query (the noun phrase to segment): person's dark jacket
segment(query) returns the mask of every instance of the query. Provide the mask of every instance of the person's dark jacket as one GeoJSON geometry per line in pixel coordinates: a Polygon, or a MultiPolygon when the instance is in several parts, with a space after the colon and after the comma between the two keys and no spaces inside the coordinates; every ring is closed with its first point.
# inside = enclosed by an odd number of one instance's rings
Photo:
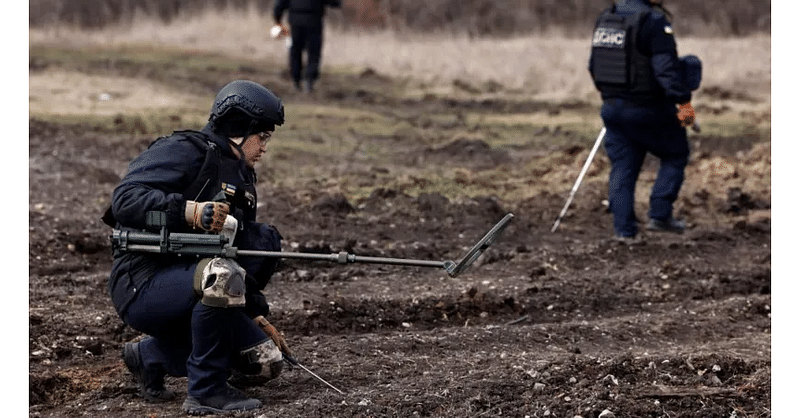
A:
{"type": "Polygon", "coordinates": [[[326,7],[341,7],[341,0],[276,0],[273,12],[273,17],[276,22],[280,22],[284,13],[288,10],[289,18],[289,23],[291,26],[300,25],[312,26],[321,24],[324,16],[326,7]]]}
{"type": "MultiPolygon", "coordinates": [[[[625,16],[632,15],[646,8],[649,12],[642,22],[636,46],[641,53],[650,57],[653,73],[658,83],[663,89],[663,100],[672,103],[684,103],[691,100],[691,91],[684,81],[683,70],[677,52],[677,47],[672,30],[672,26],[664,12],[658,8],[654,7],[646,0],[623,0],[615,3],[616,13],[625,16]]],[[[589,68],[592,68],[591,57],[589,68]]]]}
{"type": "MultiPolygon", "coordinates": [[[[146,226],[146,214],[150,211],[163,211],[166,215],[167,229],[172,232],[199,232],[189,230],[184,218],[185,200],[210,201],[220,190],[221,182],[229,183],[252,194],[252,205],[237,205],[236,217],[244,231],[238,232],[235,244],[240,241],[240,236],[247,236],[270,248],[259,248],[265,250],[276,250],[274,240],[280,246],[280,235],[275,231],[274,236],[258,237],[262,233],[271,233],[266,225],[255,223],[255,171],[232,152],[227,139],[215,133],[209,123],[201,132],[177,132],[153,142],[149,147],[130,163],[127,175],[123,178],[112,194],[111,210],[118,230],[144,230],[146,226]],[[220,151],[219,176],[218,181],[212,181],[196,195],[187,197],[183,194],[197,178],[207,155],[207,148],[190,139],[190,135],[213,142],[220,151]]],[[[172,264],[197,262],[190,258],[167,254],[126,253],[115,254],[108,286],[114,304],[118,312],[122,315],[139,290],[159,269],[172,264]]],[[[255,306],[258,314],[268,314],[268,306],[260,293],[269,278],[248,277],[248,299],[259,299],[248,305],[255,306]]],[[[254,260],[243,260],[250,263],[254,260]]]]}

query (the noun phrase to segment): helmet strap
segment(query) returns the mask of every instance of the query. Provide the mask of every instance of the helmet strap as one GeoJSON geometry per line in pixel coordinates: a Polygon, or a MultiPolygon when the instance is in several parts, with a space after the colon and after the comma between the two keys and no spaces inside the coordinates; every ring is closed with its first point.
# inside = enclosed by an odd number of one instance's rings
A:
{"type": "Polygon", "coordinates": [[[256,119],[251,119],[245,134],[242,138],[241,142],[238,143],[229,138],[229,142],[238,150],[239,156],[241,160],[246,160],[245,153],[243,147],[245,143],[249,138],[251,134],[256,132],[252,132],[254,127],[257,123],[256,119]]]}

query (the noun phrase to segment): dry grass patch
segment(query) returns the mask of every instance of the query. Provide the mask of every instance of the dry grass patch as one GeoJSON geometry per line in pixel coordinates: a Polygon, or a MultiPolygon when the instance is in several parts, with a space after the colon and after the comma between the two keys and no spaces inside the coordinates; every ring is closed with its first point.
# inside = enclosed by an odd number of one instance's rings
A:
{"type": "MultiPolygon", "coordinates": [[[[397,77],[409,77],[440,86],[451,86],[454,80],[464,80],[475,83],[496,82],[511,92],[516,91],[536,99],[557,101],[571,99],[600,101],[587,72],[589,39],[536,35],[506,39],[476,38],[454,35],[401,35],[391,32],[336,31],[328,28],[323,53],[323,71],[331,71],[334,67],[371,68],[381,73],[397,77]]],[[[30,30],[30,44],[66,44],[74,46],[98,46],[143,45],[154,48],[175,47],[220,53],[239,59],[255,59],[270,65],[286,66],[286,50],[283,41],[271,40],[267,32],[272,17],[254,10],[242,11],[232,10],[208,11],[178,19],[168,25],[150,18],[137,19],[133,24],[94,31],[83,31],[61,26],[30,30]]],[[[704,88],[712,87],[741,92],[768,103],[770,99],[771,49],[771,35],[754,35],[744,38],[694,38],[678,37],[679,53],[699,55],[704,63],[704,88]]],[[[700,102],[713,99],[700,96],[696,99],[700,102]]]]}
{"type": "Polygon", "coordinates": [[[153,113],[168,111],[179,114],[204,114],[208,107],[208,98],[195,96],[151,80],[111,76],[89,75],[83,73],[59,70],[47,70],[31,73],[29,77],[29,103],[31,115],[41,115],[70,116],[81,115],[110,116],[121,114],[130,114],[153,113]]]}

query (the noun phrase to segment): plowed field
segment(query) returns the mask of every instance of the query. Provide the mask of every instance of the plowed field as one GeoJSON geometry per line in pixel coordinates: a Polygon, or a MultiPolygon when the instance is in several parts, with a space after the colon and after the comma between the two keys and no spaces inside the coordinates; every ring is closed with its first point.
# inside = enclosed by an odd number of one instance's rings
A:
{"type": "MultiPolygon", "coordinates": [[[[505,416],[520,417],[599,417],[606,409],[618,417],[771,417],[771,165],[769,136],[743,133],[724,136],[692,134],[693,154],[677,212],[691,222],[684,235],[645,234],[644,244],[631,246],[611,241],[611,216],[605,208],[608,162],[601,150],[557,232],[549,232],[591,148],[598,116],[594,107],[580,103],[558,105],[504,98],[501,91],[490,98],[444,97],[434,94],[399,97],[386,92],[402,90],[407,84],[369,71],[350,75],[326,75],[312,97],[293,92],[279,69],[208,68],[201,73],[179,73],[167,64],[108,60],[79,65],[32,51],[30,74],[67,67],[88,73],[161,80],[167,75],[181,88],[211,99],[221,84],[236,78],[250,78],[274,89],[286,101],[288,122],[277,132],[259,172],[260,218],[276,225],[285,238],[285,251],[332,252],[414,259],[455,260],[509,211],[516,217],[503,235],[466,273],[451,279],[440,269],[286,260],[266,291],[272,310],[271,322],[283,331],[301,363],[346,393],[341,396],[300,369],[286,371],[277,379],[245,389],[265,403],[262,409],[230,416],[275,417],[505,416]],[[556,122],[530,131],[480,123],[489,117],[535,114],[556,122]],[[582,111],[588,126],[583,130],[557,123],[558,116],[582,111]],[[375,126],[390,122],[390,131],[375,126]]],[[[154,129],[144,121],[121,114],[112,127],[31,118],[29,141],[29,415],[37,417],[114,416],[119,418],[180,416],[186,378],[169,378],[167,384],[182,396],[162,406],[144,403],[119,357],[122,344],[142,336],[119,320],[105,291],[111,260],[108,229],[98,220],[129,161],[158,136],[189,124],[178,116],[154,129]]],[[[647,195],[658,161],[648,160],[640,181],[639,216],[645,221],[647,195]]],[[[733,112],[700,107],[697,112],[733,112]]],[[[112,101],[126,92],[111,92],[112,101]]]]}

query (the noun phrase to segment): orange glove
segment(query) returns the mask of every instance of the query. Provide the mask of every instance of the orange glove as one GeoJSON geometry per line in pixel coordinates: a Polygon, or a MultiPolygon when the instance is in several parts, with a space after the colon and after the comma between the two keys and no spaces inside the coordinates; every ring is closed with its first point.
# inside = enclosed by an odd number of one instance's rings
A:
{"type": "Polygon", "coordinates": [[[294,357],[291,351],[288,347],[284,338],[280,332],[273,326],[268,322],[264,316],[259,315],[258,317],[254,318],[254,320],[259,327],[265,332],[265,334],[269,336],[280,350],[282,352],[288,355],[294,357]]]}
{"type": "Polygon", "coordinates": [[[687,103],[680,104],[678,109],[677,116],[681,126],[685,127],[689,126],[693,124],[695,120],[695,111],[693,107],[690,102],[685,102],[687,103]]]}
{"type": "Polygon", "coordinates": [[[283,38],[288,35],[289,35],[289,29],[283,25],[279,23],[276,23],[270,30],[270,34],[272,38],[279,39],[283,38]]]}

